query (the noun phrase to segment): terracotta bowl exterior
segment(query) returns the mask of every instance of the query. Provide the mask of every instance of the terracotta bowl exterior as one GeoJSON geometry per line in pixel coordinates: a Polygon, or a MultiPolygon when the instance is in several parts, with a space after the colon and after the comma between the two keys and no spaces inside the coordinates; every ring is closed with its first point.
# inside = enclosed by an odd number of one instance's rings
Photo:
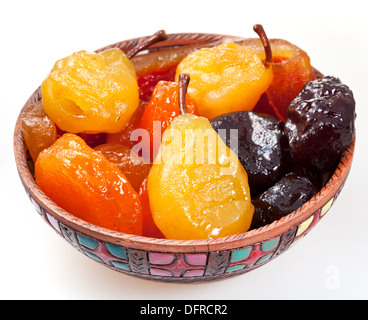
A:
{"type": "MultiPolygon", "coordinates": [[[[120,233],[102,228],[79,219],[64,210],[47,197],[37,186],[28,165],[27,149],[20,128],[20,114],[15,128],[14,137],[14,148],[16,164],[21,181],[30,200],[41,217],[62,237],[78,251],[95,261],[107,267],[122,273],[147,279],[172,282],[192,282],[216,280],[242,274],[264,265],[274,259],[287,250],[290,246],[310,232],[317,223],[324,217],[336,200],[342,189],[351,167],[354,152],[355,140],[344,153],[336,170],[324,188],[314,197],[300,208],[283,218],[264,227],[241,234],[210,240],[179,240],[157,239],[120,233]]],[[[176,47],[185,47],[193,44],[206,45],[235,37],[212,34],[169,34],[167,41],[154,45],[149,52],[157,52],[163,48],[176,47]]],[[[99,51],[112,47],[117,47],[126,51],[145,38],[137,38],[117,43],[97,50],[99,51]]],[[[26,102],[24,107],[42,99],[39,87],[26,102]]]]}

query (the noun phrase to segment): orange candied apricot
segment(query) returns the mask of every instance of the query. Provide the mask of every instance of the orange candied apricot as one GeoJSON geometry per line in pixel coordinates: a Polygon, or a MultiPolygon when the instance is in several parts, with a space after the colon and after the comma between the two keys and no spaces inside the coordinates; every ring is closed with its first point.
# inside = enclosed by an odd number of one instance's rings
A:
{"type": "Polygon", "coordinates": [[[101,152],[105,158],[116,165],[127,178],[136,191],[138,192],[141,185],[143,181],[148,174],[151,167],[150,163],[145,163],[144,159],[140,157],[132,150],[126,146],[114,143],[108,143],[97,146],[94,150],[101,152]]]}
{"type": "Polygon", "coordinates": [[[153,219],[149,201],[148,188],[147,181],[148,183],[148,177],[146,177],[141,185],[139,190],[139,194],[141,201],[142,206],[143,222],[143,228],[142,235],[145,236],[155,238],[165,238],[165,237],[155,223],[153,219]]]}
{"type": "Polygon", "coordinates": [[[21,120],[21,127],[24,138],[25,141],[33,161],[35,162],[40,152],[46,148],[50,147],[57,139],[57,129],[55,125],[46,114],[44,111],[43,106],[41,101],[40,101],[28,106],[22,111],[21,120]]]}
{"type": "MultiPolygon", "coordinates": [[[[150,162],[153,162],[158,150],[162,138],[162,134],[170,124],[174,118],[180,115],[178,96],[178,85],[176,82],[164,81],[159,81],[155,87],[150,100],[137,126],[140,129],[146,130],[149,134],[149,145],[147,145],[147,139],[143,139],[142,142],[143,149],[149,150],[150,162]],[[158,143],[153,143],[156,139],[158,143]]],[[[192,99],[188,93],[186,96],[187,112],[191,114],[198,115],[197,106],[193,99],[192,99]]]]}
{"type": "Polygon", "coordinates": [[[82,138],[74,134],[67,133],[62,136],[50,147],[41,152],[35,164],[35,180],[41,190],[57,204],[65,210],[77,217],[95,225],[115,231],[138,235],[142,235],[142,210],[139,196],[125,176],[114,164],[109,161],[100,153],[89,147],[82,138]]]}

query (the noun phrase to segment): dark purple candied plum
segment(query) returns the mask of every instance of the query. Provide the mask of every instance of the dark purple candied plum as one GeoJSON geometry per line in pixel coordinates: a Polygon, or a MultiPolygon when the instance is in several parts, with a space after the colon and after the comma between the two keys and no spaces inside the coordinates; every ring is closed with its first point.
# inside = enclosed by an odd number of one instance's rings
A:
{"type": "Polygon", "coordinates": [[[255,207],[255,210],[251,226],[251,229],[258,228],[271,223],[274,221],[278,220],[297,209],[317,193],[317,190],[308,178],[300,176],[293,172],[287,174],[280,180],[267,190],[256,197],[252,202],[255,207]]]}
{"type": "Polygon", "coordinates": [[[212,126],[218,133],[230,149],[237,153],[240,161],[248,175],[250,189],[252,197],[265,190],[286,173],[290,160],[290,156],[287,137],[284,130],[284,123],[270,116],[247,111],[243,112],[235,112],[222,115],[210,120],[212,126]]]}
{"type": "Polygon", "coordinates": [[[334,170],[347,146],[353,141],[354,134],[355,108],[355,102],[352,91],[336,77],[327,76],[321,79],[309,82],[291,104],[288,110],[286,118],[285,127],[289,140],[291,155],[294,162],[303,166],[307,169],[322,174],[334,170]]]}

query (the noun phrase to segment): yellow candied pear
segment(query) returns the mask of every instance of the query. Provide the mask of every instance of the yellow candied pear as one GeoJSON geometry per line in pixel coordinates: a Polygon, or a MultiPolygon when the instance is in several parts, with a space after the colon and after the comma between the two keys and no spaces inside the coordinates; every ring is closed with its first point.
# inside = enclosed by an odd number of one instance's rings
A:
{"type": "Polygon", "coordinates": [[[190,95],[196,102],[200,115],[209,118],[213,118],[222,114],[238,111],[252,110],[258,101],[261,95],[267,90],[271,83],[273,78],[272,65],[272,54],[268,39],[261,25],[255,25],[254,29],[259,35],[263,43],[266,54],[266,59],[264,63],[259,56],[259,52],[249,47],[245,47],[232,42],[222,44],[212,48],[205,48],[195,51],[187,56],[179,63],[176,73],[176,80],[180,74],[184,73],[189,75],[191,79],[188,91],[190,95]]]}
{"type": "Polygon", "coordinates": [[[135,68],[130,59],[139,51],[156,42],[161,41],[167,38],[166,33],[162,29],[126,53],[117,48],[111,48],[99,53],[83,51],[76,52],[71,55],[56,62],[48,76],[43,82],[41,87],[43,104],[45,112],[58,127],[67,132],[76,133],[84,132],[93,133],[99,132],[114,133],[121,131],[129,121],[139,104],[139,91],[135,68]]]}
{"type": "MultiPolygon", "coordinates": [[[[254,208],[251,202],[247,174],[233,151],[228,148],[212,127],[208,119],[183,112],[175,118],[169,127],[164,133],[162,143],[158,154],[148,176],[148,191],[150,207],[155,223],[167,239],[208,239],[227,236],[245,232],[249,229],[253,216],[254,208]]],[[[181,97],[186,96],[181,92],[181,97]]]]}

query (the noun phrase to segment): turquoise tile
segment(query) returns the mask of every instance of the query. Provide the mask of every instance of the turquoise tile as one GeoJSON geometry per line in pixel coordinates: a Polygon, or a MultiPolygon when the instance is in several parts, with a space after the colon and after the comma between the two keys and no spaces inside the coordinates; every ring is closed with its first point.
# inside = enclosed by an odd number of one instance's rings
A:
{"type": "Polygon", "coordinates": [[[128,264],[118,261],[111,261],[112,265],[117,268],[120,269],[129,271],[130,269],[128,264]]]}
{"type": "Polygon", "coordinates": [[[77,234],[78,239],[79,243],[85,247],[90,249],[92,250],[96,249],[97,245],[97,242],[95,240],[88,237],[83,236],[79,234],[77,234]]]}
{"type": "Polygon", "coordinates": [[[274,252],[267,254],[261,258],[256,262],[256,265],[263,263],[267,261],[272,257],[273,253],[274,252]]]}
{"type": "Polygon", "coordinates": [[[280,238],[278,237],[279,238],[275,238],[267,241],[262,244],[262,251],[264,252],[274,249],[278,246],[280,238]]]}
{"type": "Polygon", "coordinates": [[[243,269],[245,266],[246,265],[234,265],[236,266],[231,266],[227,268],[226,272],[231,272],[243,269]]]}
{"type": "Polygon", "coordinates": [[[118,258],[126,260],[126,252],[124,248],[108,243],[105,243],[105,246],[110,253],[114,256],[118,258]]]}
{"type": "Polygon", "coordinates": [[[231,262],[238,262],[243,260],[249,257],[250,254],[252,250],[252,247],[247,247],[247,248],[235,251],[232,252],[231,262]]]}
{"type": "Polygon", "coordinates": [[[96,255],[88,251],[84,251],[85,254],[91,258],[99,262],[102,262],[103,264],[103,260],[96,255]]]}

